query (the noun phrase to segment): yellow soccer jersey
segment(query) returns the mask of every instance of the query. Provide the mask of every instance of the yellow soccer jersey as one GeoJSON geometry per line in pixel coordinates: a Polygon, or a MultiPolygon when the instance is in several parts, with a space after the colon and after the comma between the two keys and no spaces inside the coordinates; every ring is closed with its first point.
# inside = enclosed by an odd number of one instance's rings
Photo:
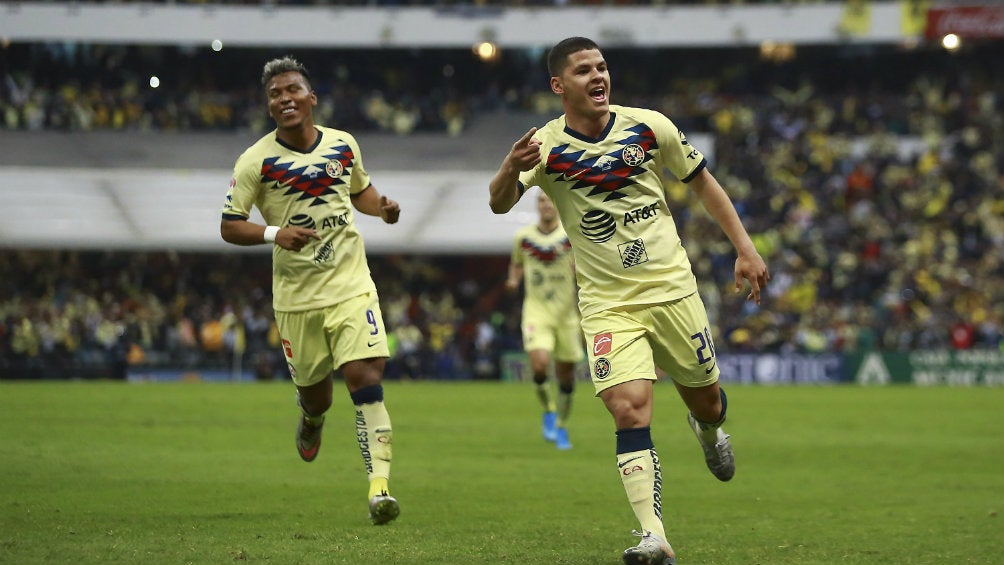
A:
{"type": "Polygon", "coordinates": [[[667,170],[678,179],[688,182],[707,165],[704,156],[687,142],[685,135],[664,115],[656,111],[610,105],[611,115],[607,128],[597,139],[589,138],[567,128],[564,116],[554,119],[538,130],[534,137],[541,141],[542,163],[519,176],[520,190],[539,185],[555,204],[574,251],[581,314],[585,316],[610,307],[662,303],[680,298],[696,291],[697,287],[689,259],[683,247],[664,194],[667,170]]]}
{"type": "Polygon", "coordinates": [[[248,218],[252,207],[257,207],[268,225],[284,227],[296,226],[316,229],[321,241],[312,241],[299,252],[288,251],[277,245],[273,246],[273,306],[276,311],[303,311],[331,305],[376,289],[366,259],[362,237],[355,225],[350,195],[360,193],[370,186],[370,177],[364,168],[359,147],[354,137],[345,131],[316,126],[320,134],[314,147],[304,153],[278,141],[274,131],[260,139],[237,159],[223,212],[224,219],[248,218]]]}
{"type": "Polygon", "coordinates": [[[523,266],[524,294],[523,315],[540,318],[551,321],[578,318],[576,290],[571,245],[566,234],[560,225],[553,231],[545,234],[535,224],[521,228],[516,232],[511,258],[512,263],[523,266]]]}

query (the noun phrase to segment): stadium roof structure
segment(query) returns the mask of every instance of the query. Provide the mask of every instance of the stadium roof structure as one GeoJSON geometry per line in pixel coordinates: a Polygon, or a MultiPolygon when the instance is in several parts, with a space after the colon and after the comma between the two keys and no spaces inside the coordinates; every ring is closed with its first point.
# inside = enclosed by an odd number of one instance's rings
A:
{"type": "Polygon", "coordinates": [[[0,36],[12,41],[66,41],[174,45],[208,45],[215,39],[227,46],[258,46],[273,45],[328,48],[362,48],[469,47],[487,40],[503,48],[547,47],[570,32],[596,39],[603,47],[748,46],[771,41],[806,45],[848,42],[896,43],[923,30],[903,29],[904,4],[895,0],[873,0],[864,11],[847,7],[845,2],[739,5],[669,5],[511,6],[501,5],[360,6],[328,5],[319,6],[231,5],[218,3],[192,4],[162,3],[16,2],[0,8],[0,36]],[[296,33],[275,33],[288,28],[296,33]],[[317,22],[311,26],[302,25],[304,21],[317,22]]]}

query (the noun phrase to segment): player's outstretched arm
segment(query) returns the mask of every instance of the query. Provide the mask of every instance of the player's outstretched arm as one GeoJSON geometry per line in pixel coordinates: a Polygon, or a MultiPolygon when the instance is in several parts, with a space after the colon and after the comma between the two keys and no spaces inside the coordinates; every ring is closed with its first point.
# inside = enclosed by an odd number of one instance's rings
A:
{"type": "Polygon", "coordinates": [[[517,263],[511,262],[508,269],[507,278],[505,282],[505,286],[508,291],[514,292],[519,289],[520,283],[523,280],[524,272],[523,266],[517,263]]]}
{"type": "MultiPolygon", "coordinates": [[[[250,222],[245,219],[222,219],[221,224],[221,235],[224,240],[231,244],[246,246],[268,243],[265,238],[267,227],[263,225],[250,222]]],[[[290,251],[299,251],[311,240],[321,240],[316,230],[298,227],[286,227],[277,229],[274,234],[274,244],[290,251]]]]}
{"type": "Polygon", "coordinates": [[[491,181],[489,187],[490,197],[489,204],[492,211],[497,214],[502,214],[511,210],[521,196],[518,186],[519,173],[531,169],[541,162],[540,149],[541,142],[531,136],[538,130],[533,126],[529,131],[516,141],[502,163],[499,170],[491,181]]]}
{"type": "Polygon", "coordinates": [[[690,186],[698,195],[704,207],[715,220],[733,244],[737,252],[737,258],[735,266],[735,292],[742,291],[744,279],[750,283],[751,290],[746,298],[760,304],[762,290],[770,279],[769,271],[764,261],[756,249],[729,197],[714,176],[705,168],[690,182],[690,186]]]}
{"type": "Polygon", "coordinates": [[[367,215],[380,217],[386,223],[391,224],[395,223],[399,220],[400,212],[400,207],[398,203],[384,195],[380,195],[374,186],[370,185],[366,189],[359,193],[352,195],[351,200],[355,208],[360,212],[367,215]]]}

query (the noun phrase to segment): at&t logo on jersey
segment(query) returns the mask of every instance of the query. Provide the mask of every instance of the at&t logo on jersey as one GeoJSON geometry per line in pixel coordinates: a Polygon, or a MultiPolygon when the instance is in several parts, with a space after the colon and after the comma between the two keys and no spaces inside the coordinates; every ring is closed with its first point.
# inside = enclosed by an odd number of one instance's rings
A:
{"type": "Polygon", "coordinates": [[[616,222],[612,215],[602,210],[591,210],[584,215],[580,221],[580,231],[586,238],[595,243],[603,243],[610,240],[614,235],[616,231],[616,222]]]}
{"type": "Polygon", "coordinates": [[[310,215],[306,214],[295,214],[288,222],[288,226],[293,227],[300,227],[310,229],[316,229],[316,223],[310,215]]]}

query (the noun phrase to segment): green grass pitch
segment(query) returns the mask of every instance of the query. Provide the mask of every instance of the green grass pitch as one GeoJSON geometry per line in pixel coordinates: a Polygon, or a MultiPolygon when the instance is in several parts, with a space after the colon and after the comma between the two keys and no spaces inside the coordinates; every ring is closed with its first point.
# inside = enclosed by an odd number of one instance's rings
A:
{"type": "MultiPolygon", "coordinates": [[[[575,449],[561,453],[540,438],[538,405],[530,385],[511,383],[389,382],[385,386],[396,437],[391,486],[402,505],[401,518],[387,527],[374,527],[367,522],[366,483],[354,437],[353,411],[346,394],[336,394],[318,459],[309,465],[299,460],[293,442],[296,413],[292,384],[0,382],[0,564],[225,564],[237,562],[283,564],[618,564],[636,525],[615,470],[613,423],[587,382],[579,385],[569,429],[575,449]]],[[[680,565],[937,564],[1004,564],[1004,388],[832,387],[729,387],[729,423],[737,460],[737,477],[724,485],[709,475],[672,386],[657,385],[653,434],[663,465],[664,519],[680,565]]]]}

